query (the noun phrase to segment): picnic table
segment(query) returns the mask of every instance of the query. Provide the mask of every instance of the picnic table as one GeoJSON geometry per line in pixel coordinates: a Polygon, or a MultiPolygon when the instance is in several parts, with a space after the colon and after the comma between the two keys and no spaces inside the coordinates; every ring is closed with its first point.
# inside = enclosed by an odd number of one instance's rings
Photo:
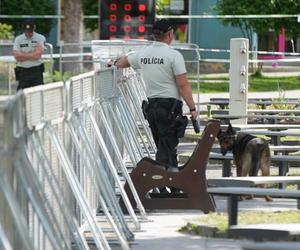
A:
{"type": "MultiPolygon", "coordinates": [[[[244,195],[253,196],[251,195],[263,197],[268,196],[280,198],[284,198],[297,199],[299,204],[300,195],[300,191],[298,190],[273,189],[267,188],[245,187],[210,187],[206,189],[208,193],[215,195],[227,196],[227,200],[228,204],[227,207],[228,217],[228,221],[229,225],[237,225],[238,219],[238,207],[239,197],[244,195]]],[[[299,210],[299,206],[297,205],[297,206],[299,210]]]]}
{"type": "Polygon", "coordinates": [[[237,225],[238,207],[238,195],[249,195],[266,196],[268,195],[273,197],[298,198],[297,208],[300,209],[300,204],[299,200],[300,196],[300,190],[286,190],[278,189],[258,188],[254,188],[258,185],[277,184],[297,184],[299,189],[300,181],[300,176],[258,176],[254,177],[229,177],[211,178],[207,180],[208,187],[207,192],[218,195],[223,195],[228,196],[228,212],[229,220],[228,218],[229,225],[237,225]]]}

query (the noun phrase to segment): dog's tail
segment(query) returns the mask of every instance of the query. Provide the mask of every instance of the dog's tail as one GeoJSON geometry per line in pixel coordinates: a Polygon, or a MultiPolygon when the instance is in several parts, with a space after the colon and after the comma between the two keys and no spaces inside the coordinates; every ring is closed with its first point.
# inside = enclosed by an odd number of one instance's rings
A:
{"type": "Polygon", "coordinates": [[[260,142],[262,143],[258,143],[254,149],[254,153],[252,155],[252,167],[249,174],[251,176],[257,176],[258,174],[259,169],[261,168],[260,163],[261,165],[261,161],[260,159],[262,156],[262,152],[266,146],[264,142],[260,142]]]}

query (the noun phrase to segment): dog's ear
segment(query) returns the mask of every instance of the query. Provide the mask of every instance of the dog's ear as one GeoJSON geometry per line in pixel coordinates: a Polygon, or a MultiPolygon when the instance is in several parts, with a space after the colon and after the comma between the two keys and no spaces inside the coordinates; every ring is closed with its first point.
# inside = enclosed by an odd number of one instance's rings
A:
{"type": "Polygon", "coordinates": [[[229,122],[227,130],[227,132],[232,132],[233,130],[231,123],[229,122]]]}
{"type": "Polygon", "coordinates": [[[236,133],[231,124],[230,122],[227,129],[228,134],[229,133],[234,134],[236,133]]]}

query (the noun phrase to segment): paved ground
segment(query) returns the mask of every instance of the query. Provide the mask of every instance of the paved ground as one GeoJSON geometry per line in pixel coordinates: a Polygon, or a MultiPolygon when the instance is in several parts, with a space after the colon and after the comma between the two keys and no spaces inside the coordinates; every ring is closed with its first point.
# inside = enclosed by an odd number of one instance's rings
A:
{"type": "MultiPolygon", "coordinates": [[[[142,232],[135,232],[135,243],[132,247],[132,250],[213,250],[242,250],[242,244],[246,242],[245,240],[220,239],[214,238],[210,238],[199,236],[180,233],[177,230],[188,222],[199,216],[206,216],[200,211],[193,210],[177,211],[170,211],[152,212],[148,213],[149,222],[142,223],[142,232]]],[[[296,201],[285,199],[276,199],[272,202],[267,202],[262,198],[258,198],[253,200],[240,202],[240,210],[252,210],[281,211],[289,209],[296,209],[296,201]]],[[[226,211],[226,199],[217,196],[216,202],[218,211],[222,212],[226,211]]]]}
{"type": "Polygon", "coordinates": [[[143,223],[142,227],[145,231],[136,233],[136,244],[131,248],[134,250],[183,250],[187,249],[207,250],[211,249],[216,250],[224,250],[228,249],[235,250],[241,250],[240,242],[226,239],[218,239],[208,238],[192,235],[185,234],[177,232],[179,228],[187,223],[191,219],[201,215],[201,212],[195,211],[175,211],[177,212],[165,211],[167,212],[154,213],[150,213],[149,218],[152,222],[143,223]]]}

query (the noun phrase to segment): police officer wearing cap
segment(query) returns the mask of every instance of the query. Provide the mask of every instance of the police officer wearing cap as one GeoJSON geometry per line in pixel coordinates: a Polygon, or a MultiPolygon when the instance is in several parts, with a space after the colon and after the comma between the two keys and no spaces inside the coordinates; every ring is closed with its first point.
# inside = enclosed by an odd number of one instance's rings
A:
{"type": "Polygon", "coordinates": [[[169,46],[174,38],[174,32],[172,24],[167,19],[162,19],[155,22],[153,26],[153,30],[154,42],[145,48],[127,56],[120,58],[115,61],[114,66],[122,68],[131,66],[135,69],[141,69],[146,86],[146,94],[149,102],[146,115],[155,143],[157,147],[156,160],[166,166],[178,166],[177,155],[177,146],[179,142],[179,137],[176,126],[176,117],[182,114],[182,98],[189,108],[192,119],[196,119],[197,115],[191,87],[187,79],[187,73],[183,56],[177,51],[173,49],[169,46]]]}
{"type": "Polygon", "coordinates": [[[23,25],[24,33],[16,37],[14,42],[13,51],[14,58],[16,59],[17,63],[15,70],[16,78],[18,85],[17,90],[35,86],[38,85],[43,84],[43,79],[44,65],[41,58],[42,54],[44,51],[44,45],[46,40],[44,36],[35,32],[36,24],[31,20],[24,20],[23,25]]]}

